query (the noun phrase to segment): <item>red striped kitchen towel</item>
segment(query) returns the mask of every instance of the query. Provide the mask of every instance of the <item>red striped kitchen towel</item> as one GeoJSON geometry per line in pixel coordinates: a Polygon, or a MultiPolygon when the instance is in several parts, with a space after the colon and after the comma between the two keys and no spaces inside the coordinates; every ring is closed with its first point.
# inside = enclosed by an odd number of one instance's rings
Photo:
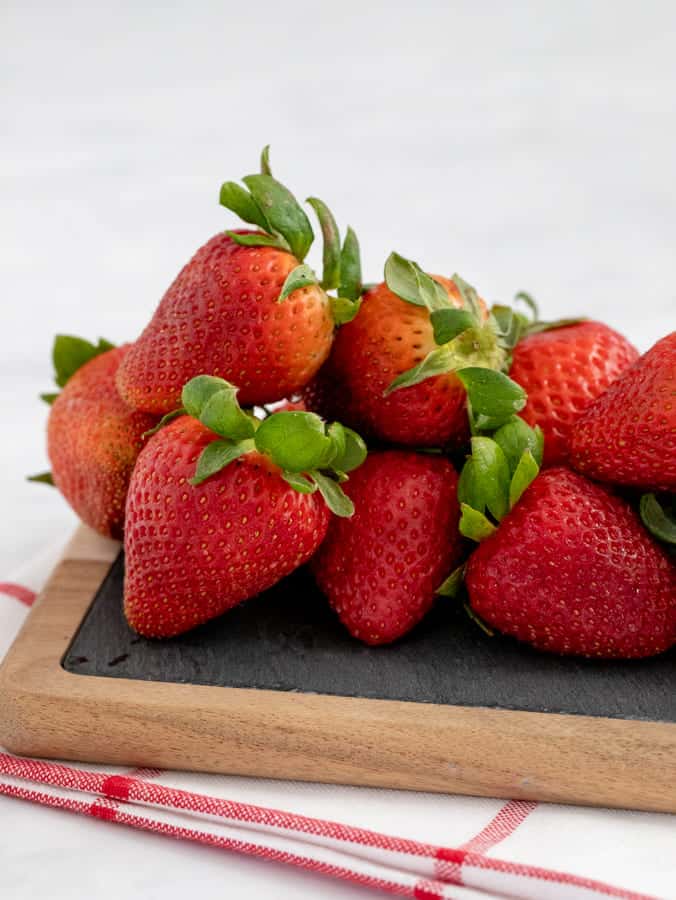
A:
{"type": "MultiPolygon", "coordinates": [[[[283,863],[392,894],[428,900],[435,898],[533,898],[537,900],[606,897],[629,898],[676,898],[676,819],[666,815],[585,809],[519,801],[503,801],[287,782],[145,769],[125,769],[20,758],[0,750],[0,804],[16,798],[138,829],[283,863]],[[343,814],[358,826],[333,820],[343,814]]],[[[40,582],[42,573],[29,571],[20,583],[0,583],[0,657],[36,595],[24,582],[40,582]]]]}

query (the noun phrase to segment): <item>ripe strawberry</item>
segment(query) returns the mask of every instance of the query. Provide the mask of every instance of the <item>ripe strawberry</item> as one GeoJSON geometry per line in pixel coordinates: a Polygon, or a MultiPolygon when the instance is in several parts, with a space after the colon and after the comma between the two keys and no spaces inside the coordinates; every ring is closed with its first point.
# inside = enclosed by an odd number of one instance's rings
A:
{"type": "Polygon", "coordinates": [[[451,464],[443,458],[406,451],[391,450],[371,453],[364,464],[355,471],[345,489],[356,507],[353,519],[332,519],[327,536],[312,564],[318,584],[350,633],[367,644],[384,644],[398,639],[418,623],[433,604],[436,587],[459,560],[463,543],[457,529],[459,512],[456,496],[457,476],[451,464]]]}
{"type": "Polygon", "coordinates": [[[236,230],[216,235],[197,251],[166,292],[153,317],[120,368],[117,384],[122,397],[135,408],[164,415],[177,407],[184,383],[203,372],[227,378],[239,385],[241,401],[246,405],[275,402],[298,392],[310,380],[330,353],[335,321],[341,321],[346,311],[332,313],[336,298],[330,298],[324,290],[341,283],[345,306],[360,292],[359,248],[351,230],[341,252],[334,220],[324,205],[314,199],[324,229],[331,222],[329,254],[338,252],[321,284],[309,267],[301,263],[313,241],[313,232],[307,217],[290,192],[270,175],[268,160],[264,152],[263,174],[247,176],[244,181],[250,192],[230,181],[221,188],[221,203],[261,230],[236,230]]]}
{"type": "MultiPolygon", "coordinates": [[[[283,303],[277,302],[287,277],[300,263],[290,252],[271,247],[241,246],[228,233],[216,235],[196,253],[168,290],[153,317],[120,370],[117,383],[121,394],[135,408],[162,414],[177,407],[184,382],[204,371],[236,381],[241,387],[242,402],[247,405],[274,402],[300,389],[315,373],[329,353],[334,327],[329,299],[318,285],[297,288],[283,303]]],[[[241,231],[240,235],[255,234],[241,231]]]]}
{"type": "Polygon", "coordinates": [[[568,458],[568,443],[572,426],[587,407],[638,358],[638,351],[621,335],[601,322],[585,321],[530,334],[515,345],[509,376],[524,388],[529,398],[521,416],[531,425],[540,425],[545,435],[545,465],[565,463],[568,458]]]}
{"type": "Polygon", "coordinates": [[[578,420],[572,432],[571,445],[572,465],[581,472],[593,478],[641,488],[676,492],[676,330],[659,341],[595,401],[578,420]]]}
{"type": "Polygon", "coordinates": [[[132,470],[143,443],[142,436],[157,423],[156,417],[130,409],[119,396],[115,388],[115,374],[129,350],[129,344],[112,350],[105,341],[97,347],[75,338],[61,336],[56,338],[54,354],[58,383],[65,386],[59,396],[45,395],[53,403],[48,422],[48,453],[52,467],[52,480],[77,514],[86,524],[105,536],[121,538],[123,529],[125,501],[132,470]],[[88,356],[88,360],[78,369],[78,363],[88,356]]]}
{"type": "Polygon", "coordinates": [[[130,626],[145,637],[169,637],[191,629],[268,588],[310,559],[326,534],[330,508],[340,515],[350,515],[353,508],[332,476],[340,476],[362,462],[366,451],[358,436],[334,423],[327,431],[315,415],[302,412],[279,412],[260,423],[238,406],[235,389],[224,380],[202,375],[187,384],[182,393],[183,405],[189,413],[172,422],[151,437],[139,457],[131,479],[126,510],[124,610],[130,626]]]}
{"type": "Polygon", "coordinates": [[[555,653],[608,658],[647,657],[668,650],[676,640],[676,570],[663,549],[650,538],[630,505],[604,488],[567,469],[556,466],[541,473],[495,529],[472,554],[466,568],[465,580],[472,610],[492,626],[540,649],[555,653]]]}
{"type": "Polygon", "coordinates": [[[303,393],[307,406],[328,418],[337,418],[373,438],[411,446],[443,446],[460,443],[468,434],[465,389],[455,373],[459,368],[484,365],[497,369],[505,362],[506,354],[497,344],[495,334],[487,324],[485,307],[458,276],[453,280],[438,276],[428,277],[415,265],[392,253],[386,265],[386,281],[364,293],[358,315],[337,333],[329,360],[303,393]],[[448,314],[458,317],[450,331],[444,329],[440,317],[448,314]],[[467,291],[473,296],[474,308],[468,308],[467,291]]]}

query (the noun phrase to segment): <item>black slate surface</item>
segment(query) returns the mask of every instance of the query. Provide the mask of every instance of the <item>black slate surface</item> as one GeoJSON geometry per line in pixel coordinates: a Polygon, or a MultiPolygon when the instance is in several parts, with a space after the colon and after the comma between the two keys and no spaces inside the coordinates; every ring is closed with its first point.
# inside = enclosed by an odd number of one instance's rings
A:
{"type": "Polygon", "coordinates": [[[97,676],[327,694],[661,721],[676,721],[676,652],[645,661],[607,662],[548,656],[503,637],[488,638],[450,601],[440,601],[426,619],[403,640],[389,647],[369,648],[352,639],[342,627],[306,571],[301,570],[267,592],[194,631],[168,641],[149,641],[138,637],[127,626],[122,611],[123,556],[112,566],[62,663],[71,672],[97,676]]]}

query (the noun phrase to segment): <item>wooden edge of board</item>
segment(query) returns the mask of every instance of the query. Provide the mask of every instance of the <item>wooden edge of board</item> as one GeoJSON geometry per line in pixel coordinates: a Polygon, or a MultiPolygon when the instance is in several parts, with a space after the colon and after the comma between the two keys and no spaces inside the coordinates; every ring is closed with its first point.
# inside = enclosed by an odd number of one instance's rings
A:
{"type": "Polygon", "coordinates": [[[120,547],[82,527],[69,545],[0,668],[0,742],[16,754],[121,765],[144,766],[427,791],[676,812],[676,724],[296,693],[155,682],[79,675],[65,671],[60,662],[120,547]]]}

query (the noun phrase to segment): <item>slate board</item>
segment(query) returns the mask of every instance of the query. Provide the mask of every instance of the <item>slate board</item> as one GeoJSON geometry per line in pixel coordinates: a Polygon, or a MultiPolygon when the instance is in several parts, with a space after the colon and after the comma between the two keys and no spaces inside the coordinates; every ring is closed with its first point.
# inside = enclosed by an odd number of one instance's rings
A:
{"type": "Polygon", "coordinates": [[[676,652],[644,661],[608,662],[549,656],[504,637],[486,637],[453,602],[442,600],[417,628],[397,644],[369,649],[349,636],[306,571],[301,569],[272,589],[192,632],[167,641],[149,641],[136,636],[127,625],[122,612],[123,557],[121,553],[111,568],[62,662],[66,671],[97,676],[335,695],[668,722],[676,722],[676,652]]]}

